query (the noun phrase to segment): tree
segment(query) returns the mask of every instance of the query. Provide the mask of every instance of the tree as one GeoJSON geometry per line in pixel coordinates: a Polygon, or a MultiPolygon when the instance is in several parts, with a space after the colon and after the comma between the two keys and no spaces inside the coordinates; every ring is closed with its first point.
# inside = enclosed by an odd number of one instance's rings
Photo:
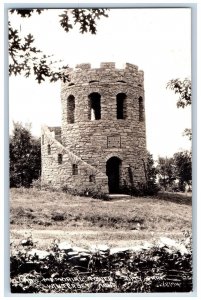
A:
{"type": "Polygon", "coordinates": [[[183,135],[188,137],[191,142],[192,139],[192,130],[188,128],[186,128],[183,133],[183,135]]]}
{"type": "Polygon", "coordinates": [[[30,132],[30,127],[26,126],[25,128],[21,123],[14,123],[13,135],[10,138],[9,148],[10,156],[9,154],[10,162],[10,187],[21,187],[19,186],[29,187],[34,179],[38,179],[40,175],[41,165],[41,147],[40,140],[33,137],[30,132]]]}
{"type": "MultiPolygon", "coordinates": [[[[179,94],[179,97],[177,101],[177,107],[180,108],[184,108],[192,104],[191,84],[191,81],[188,79],[186,77],[183,81],[176,79],[171,80],[167,83],[167,87],[175,92],[175,94],[179,94]]],[[[184,134],[186,136],[190,139],[188,140],[192,140],[192,133],[191,129],[185,129],[184,134]]]]}
{"type": "Polygon", "coordinates": [[[147,182],[152,183],[150,182],[155,183],[156,183],[156,179],[158,171],[157,170],[155,166],[154,167],[154,162],[153,155],[148,152],[147,157],[147,182]]]}
{"type": "Polygon", "coordinates": [[[174,154],[174,158],[176,169],[176,177],[179,181],[179,187],[181,191],[184,191],[186,183],[190,185],[192,181],[192,153],[189,151],[184,151],[182,152],[178,152],[174,154]]]}
{"type": "Polygon", "coordinates": [[[151,155],[147,150],[147,160],[146,165],[143,160],[145,170],[146,178],[146,194],[151,195],[153,195],[157,193],[159,189],[157,183],[156,184],[157,174],[158,172],[154,164],[154,161],[152,153],[151,155]]]}
{"type": "Polygon", "coordinates": [[[177,180],[178,184],[177,187],[180,191],[184,191],[185,187],[186,183],[187,184],[191,185],[192,177],[192,155],[190,151],[182,151],[174,154],[172,158],[167,158],[159,157],[158,162],[157,168],[158,172],[159,180],[160,185],[164,187],[166,191],[168,187],[173,187],[177,180]]]}
{"type": "MultiPolygon", "coordinates": [[[[34,45],[34,38],[31,33],[23,38],[19,36],[18,30],[14,29],[11,23],[8,23],[9,35],[8,39],[9,45],[9,75],[17,75],[21,74],[28,78],[32,74],[34,76],[38,83],[40,83],[48,78],[50,82],[54,82],[60,79],[65,82],[68,80],[68,76],[65,71],[67,67],[54,68],[55,64],[52,60],[52,55],[45,55],[38,49],[34,45]]],[[[59,21],[62,28],[67,32],[73,29],[74,25],[78,24],[79,26],[80,33],[84,33],[89,32],[92,34],[96,34],[97,29],[96,28],[97,26],[96,21],[100,19],[103,15],[105,17],[109,16],[106,13],[107,9],[66,9],[68,10],[63,10],[61,14],[59,15],[60,19],[59,21]]],[[[41,14],[45,9],[10,9],[11,14],[15,13],[24,18],[29,18],[35,13],[41,14]]]]}
{"type": "Polygon", "coordinates": [[[167,87],[175,92],[175,94],[179,94],[179,98],[177,102],[177,107],[180,108],[184,108],[192,103],[191,86],[191,81],[188,79],[186,77],[183,81],[176,79],[171,80],[167,83],[167,87]]]}
{"type": "Polygon", "coordinates": [[[176,178],[175,175],[175,168],[174,159],[172,158],[166,158],[160,157],[158,158],[158,162],[157,169],[159,178],[159,182],[162,187],[164,187],[164,188],[166,191],[168,187],[170,187],[176,178]]]}

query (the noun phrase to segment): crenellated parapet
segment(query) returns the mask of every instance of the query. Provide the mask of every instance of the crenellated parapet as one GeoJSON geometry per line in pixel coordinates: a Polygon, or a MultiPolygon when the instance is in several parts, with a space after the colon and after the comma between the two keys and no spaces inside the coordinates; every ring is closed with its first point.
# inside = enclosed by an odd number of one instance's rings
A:
{"type": "Polygon", "coordinates": [[[96,84],[100,83],[121,84],[119,83],[126,84],[131,84],[136,86],[140,85],[143,86],[143,82],[144,80],[143,75],[143,71],[139,70],[137,65],[126,63],[124,68],[120,69],[116,67],[115,62],[102,62],[99,68],[91,68],[91,64],[87,63],[75,65],[77,66],[74,69],[70,68],[66,71],[69,76],[69,82],[62,85],[68,86],[77,85],[96,84]]]}

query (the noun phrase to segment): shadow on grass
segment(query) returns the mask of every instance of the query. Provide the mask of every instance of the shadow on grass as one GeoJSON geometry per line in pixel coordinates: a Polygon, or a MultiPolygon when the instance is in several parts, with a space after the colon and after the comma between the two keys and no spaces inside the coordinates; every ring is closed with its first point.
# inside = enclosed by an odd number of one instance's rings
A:
{"type": "Polygon", "coordinates": [[[180,194],[168,192],[159,192],[158,195],[154,196],[154,198],[163,200],[176,203],[178,204],[182,204],[191,206],[192,204],[192,196],[188,196],[184,194],[180,194]]]}

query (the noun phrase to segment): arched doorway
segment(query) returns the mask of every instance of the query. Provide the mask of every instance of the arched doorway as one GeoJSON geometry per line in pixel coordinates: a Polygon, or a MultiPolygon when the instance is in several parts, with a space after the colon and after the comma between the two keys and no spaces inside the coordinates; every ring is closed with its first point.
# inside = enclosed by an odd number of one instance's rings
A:
{"type": "Polygon", "coordinates": [[[121,160],[117,157],[112,157],[107,161],[106,166],[106,174],[108,177],[109,193],[119,193],[120,188],[120,174],[121,160]]]}

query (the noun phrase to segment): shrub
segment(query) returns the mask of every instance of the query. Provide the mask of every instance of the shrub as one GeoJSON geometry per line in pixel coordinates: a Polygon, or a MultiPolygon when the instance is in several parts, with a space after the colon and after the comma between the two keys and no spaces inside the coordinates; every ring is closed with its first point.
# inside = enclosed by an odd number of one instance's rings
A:
{"type": "Polygon", "coordinates": [[[132,196],[142,197],[143,196],[152,196],[157,194],[159,190],[159,188],[156,184],[152,182],[148,182],[147,184],[138,182],[136,185],[129,185],[125,184],[121,187],[120,191],[123,193],[128,194],[132,196]]]}
{"type": "Polygon", "coordinates": [[[41,190],[41,177],[40,177],[37,179],[32,181],[31,187],[36,189],[41,190]]]}
{"type": "Polygon", "coordinates": [[[32,188],[34,189],[46,191],[58,191],[59,189],[50,184],[44,183],[42,183],[41,178],[40,176],[37,180],[33,180],[32,184],[31,185],[32,188]]]}
{"type": "Polygon", "coordinates": [[[11,290],[12,293],[85,293],[116,292],[133,293],[168,292],[188,292],[192,291],[192,240],[187,234],[182,241],[169,240],[169,244],[156,243],[150,248],[142,248],[137,251],[129,250],[112,251],[107,247],[96,249],[92,252],[88,250],[83,251],[83,249],[75,251],[68,243],[63,243],[65,247],[61,248],[60,244],[55,241],[51,248],[46,251],[36,249],[33,242],[27,246],[25,242],[23,248],[16,248],[12,251],[10,260],[11,290]]]}
{"type": "Polygon", "coordinates": [[[88,187],[83,187],[81,184],[79,187],[79,185],[75,188],[70,187],[66,185],[65,184],[62,188],[62,191],[70,194],[75,196],[79,196],[90,197],[95,199],[99,199],[108,200],[108,194],[102,192],[101,190],[101,186],[95,185],[93,185],[95,186],[90,188],[88,187]]]}
{"type": "Polygon", "coordinates": [[[57,221],[64,221],[66,218],[65,213],[59,212],[54,212],[51,217],[52,220],[57,221]]]}

